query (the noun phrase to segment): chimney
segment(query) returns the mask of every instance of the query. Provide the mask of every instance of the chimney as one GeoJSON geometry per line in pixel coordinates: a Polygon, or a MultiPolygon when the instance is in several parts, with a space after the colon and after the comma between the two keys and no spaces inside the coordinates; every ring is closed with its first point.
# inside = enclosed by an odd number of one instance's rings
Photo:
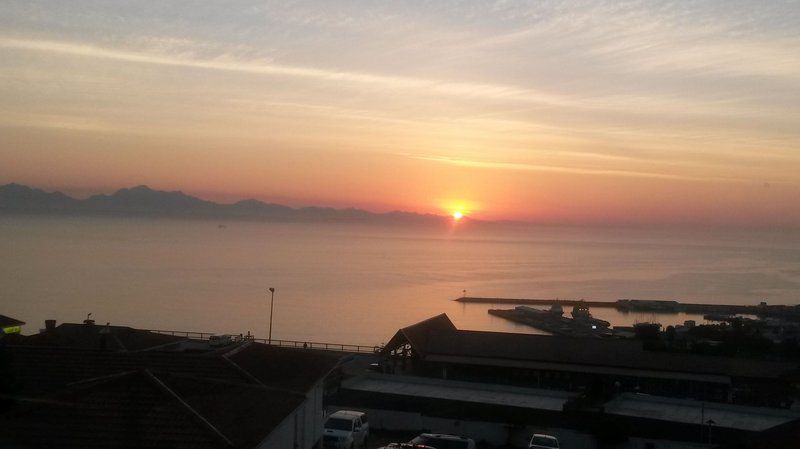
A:
{"type": "Polygon", "coordinates": [[[48,319],[46,320],[45,321],[45,330],[47,331],[51,331],[55,329],[56,327],[56,320],[52,319],[48,319]]]}

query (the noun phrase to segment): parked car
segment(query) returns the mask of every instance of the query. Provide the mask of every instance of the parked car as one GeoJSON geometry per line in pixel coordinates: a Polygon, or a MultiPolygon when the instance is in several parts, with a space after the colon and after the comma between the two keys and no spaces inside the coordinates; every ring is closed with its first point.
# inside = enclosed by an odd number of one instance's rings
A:
{"type": "Polygon", "coordinates": [[[554,436],[542,434],[534,434],[531,438],[530,442],[528,446],[529,449],[559,449],[559,444],[558,439],[554,436]]]}
{"type": "Polygon", "coordinates": [[[445,434],[424,433],[409,441],[409,443],[429,446],[438,449],[475,449],[475,442],[471,439],[460,436],[445,434]]]}
{"type": "Polygon", "coordinates": [[[369,435],[369,425],[366,413],[357,411],[341,410],[330,415],[325,422],[323,436],[323,449],[345,449],[364,448],[369,435]]]}
{"type": "Polygon", "coordinates": [[[226,334],[222,335],[213,335],[209,337],[209,345],[213,347],[220,347],[229,345],[233,343],[233,336],[226,334]]]}

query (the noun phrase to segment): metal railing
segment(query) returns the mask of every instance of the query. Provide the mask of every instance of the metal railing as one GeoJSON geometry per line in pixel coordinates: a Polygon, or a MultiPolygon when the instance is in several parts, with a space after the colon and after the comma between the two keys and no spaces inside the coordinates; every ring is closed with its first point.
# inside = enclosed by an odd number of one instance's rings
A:
{"type": "Polygon", "coordinates": [[[316,342],[272,339],[271,342],[266,339],[254,338],[253,341],[269,344],[282,347],[289,347],[307,349],[312,349],[334,351],[360,353],[378,353],[383,348],[380,346],[373,346],[316,342]]]}
{"type": "MultiPolygon", "coordinates": [[[[282,347],[288,347],[300,349],[311,349],[355,353],[378,353],[383,349],[382,346],[377,346],[346,344],[306,341],[288,340],[272,339],[271,341],[263,338],[255,338],[251,336],[240,336],[241,338],[257,342],[282,347]]],[[[179,331],[171,330],[149,329],[144,329],[148,331],[159,334],[184,337],[191,339],[208,340],[211,336],[220,334],[209,332],[179,331]]],[[[231,335],[232,338],[240,337],[239,335],[231,335]]]]}
{"type": "Polygon", "coordinates": [[[149,329],[141,329],[143,330],[154,333],[166,335],[179,336],[188,338],[193,339],[208,340],[209,337],[218,334],[211,332],[204,332],[182,331],[169,330],[149,329]]]}

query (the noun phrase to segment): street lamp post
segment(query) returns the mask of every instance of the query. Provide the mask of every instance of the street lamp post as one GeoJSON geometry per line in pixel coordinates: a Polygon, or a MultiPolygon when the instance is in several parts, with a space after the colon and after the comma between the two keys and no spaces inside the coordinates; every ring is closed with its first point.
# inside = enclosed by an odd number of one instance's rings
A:
{"type": "Polygon", "coordinates": [[[712,426],[716,424],[714,420],[713,419],[709,419],[706,423],[708,426],[708,436],[707,434],[708,440],[708,441],[709,446],[712,442],[711,432],[712,430],[712,426]]]}
{"type": "Polygon", "coordinates": [[[270,287],[269,290],[271,294],[270,309],[269,329],[268,340],[269,344],[271,344],[272,327],[273,317],[274,296],[275,288],[270,287]]]}

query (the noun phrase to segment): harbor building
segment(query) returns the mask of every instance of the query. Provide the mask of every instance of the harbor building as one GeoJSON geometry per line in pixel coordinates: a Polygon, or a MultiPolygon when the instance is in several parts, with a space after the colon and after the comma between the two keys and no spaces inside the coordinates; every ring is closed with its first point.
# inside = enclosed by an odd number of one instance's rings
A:
{"type": "Polygon", "coordinates": [[[649,351],[644,349],[641,342],[633,340],[601,339],[463,330],[457,329],[447,316],[443,314],[397,331],[382,351],[385,372],[472,382],[485,382],[525,387],[578,392],[597,398],[606,398],[626,392],[727,403],[785,408],[791,405],[789,397],[798,379],[798,363],[793,363],[649,351]]]}
{"type": "Polygon", "coordinates": [[[800,409],[794,403],[798,363],[753,360],[646,351],[638,341],[594,338],[581,338],[460,330],[443,314],[397,330],[368,370],[345,364],[342,385],[329,403],[329,409],[357,409],[368,413],[373,428],[401,432],[423,429],[466,436],[498,446],[521,446],[533,432],[557,436],[564,447],[637,449],[642,448],[715,448],[722,444],[731,447],[763,441],[774,441],[790,438],[800,426],[800,409]]]}

